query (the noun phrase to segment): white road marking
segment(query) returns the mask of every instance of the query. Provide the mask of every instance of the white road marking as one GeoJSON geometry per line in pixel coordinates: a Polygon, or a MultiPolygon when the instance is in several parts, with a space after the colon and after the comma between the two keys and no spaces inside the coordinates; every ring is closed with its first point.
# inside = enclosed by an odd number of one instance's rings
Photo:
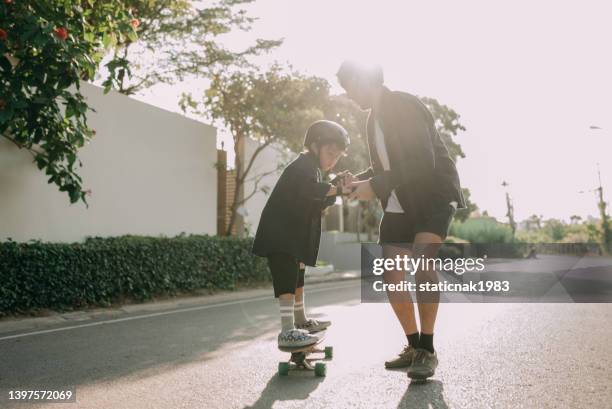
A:
{"type": "MultiPolygon", "coordinates": [[[[7,336],[0,337],[0,341],[26,337],[29,336],[38,335],[81,328],[97,326],[148,318],[173,314],[192,311],[202,310],[233,305],[268,300],[272,299],[270,295],[243,300],[238,300],[200,306],[185,308],[176,310],[153,313],[135,316],[107,320],[64,327],[45,330],[35,331],[7,336]]],[[[317,288],[308,290],[309,294],[346,288],[356,286],[352,282],[351,284],[338,286],[317,288]]]]}

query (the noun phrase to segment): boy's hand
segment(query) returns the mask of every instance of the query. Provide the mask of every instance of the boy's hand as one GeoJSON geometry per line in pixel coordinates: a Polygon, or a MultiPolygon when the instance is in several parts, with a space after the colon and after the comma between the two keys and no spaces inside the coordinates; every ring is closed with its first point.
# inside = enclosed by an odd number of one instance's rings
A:
{"type": "Polygon", "coordinates": [[[351,187],[353,183],[360,181],[350,172],[346,170],[343,174],[342,183],[342,187],[351,187]]]}
{"type": "Polygon", "coordinates": [[[375,193],[372,188],[369,179],[365,181],[361,181],[353,182],[350,186],[357,188],[349,196],[349,200],[361,200],[365,201],[375,199],[376,197],[375,193]]]}

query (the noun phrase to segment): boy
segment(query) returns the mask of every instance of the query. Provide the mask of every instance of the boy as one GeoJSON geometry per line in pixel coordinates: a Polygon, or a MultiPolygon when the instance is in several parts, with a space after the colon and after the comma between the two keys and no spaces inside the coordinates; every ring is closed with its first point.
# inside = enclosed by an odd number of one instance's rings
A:
{"type": "Polygon", "coordinates": [[[315,266],[317,257],[321,232],[321,214],[324,209],[334,203],[337,195],[347,193],[343,191],[344,187],[322,182],[321,171],[330,171],[345,152],[350,141],[346,129],[332,121],[321,120],[315,122],[308,128],[304,142],[306,150],[285,168],[263,210],[253,245],[253,253],[267,258],[272,277],[275,297],[279,299],[282,329],[278,337],[278,347],[300,347],[315,343],[318,338],[310,333],[324,330],[332,323],[307,319],[304,312],[304,265],[315,266]]]}

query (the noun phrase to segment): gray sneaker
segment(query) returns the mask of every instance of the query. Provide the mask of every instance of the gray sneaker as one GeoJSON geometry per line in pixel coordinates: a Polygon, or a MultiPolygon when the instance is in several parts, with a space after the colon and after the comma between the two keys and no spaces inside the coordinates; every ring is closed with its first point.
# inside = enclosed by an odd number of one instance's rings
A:
{"type": "Polygon", "coordinates": [[[286,348],[307,346],[317,342],[318,338],[309,334],[308,331],[303,330],[299,329],[288,329],[290,330],[281,331],[278,336],[278,346],[281,347],[288,347],[286,348]]]}
{"type": "Polygon", "coordinates": [[[390,360],[385,362],[385,368],[399,368],[408,367],[412,364],[416,351],[412,346],[407,345],[400,353],[397,358],[390,360]]]}
{"type": "Polygon", "coordinates": [[[418,348],[414,357],[412,364],[409,368],[407,374],[412,379],[423,380],[433,376],[438,365],[438,361],[436,352],[432,353],[422,348],[418,348]]]}
{"type": "Polygon", "coordinates": [[[331,321],[320,321],[312,319],[309,319],[302,323],[296,323],[295,326],[296,328],[305,330],[310,333],[314,333],[322,331],[326,329],[331,325],[331,321]]]}

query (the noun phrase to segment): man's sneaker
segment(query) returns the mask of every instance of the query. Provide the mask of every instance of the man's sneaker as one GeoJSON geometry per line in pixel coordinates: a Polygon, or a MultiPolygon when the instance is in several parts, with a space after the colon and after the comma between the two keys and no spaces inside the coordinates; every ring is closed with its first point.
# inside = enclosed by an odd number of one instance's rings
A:
{"type": "Polygon", "coordinates": [[[308,331],[303,330],[299,329],[288,329],[290,330],[281,331],[278,337],[278,347],[301,347],[310,345],[316,343],[318,340],[318,338],[309,334],[308,331]]]}
{"type": "Polygon", "coordinates": [[[412,379],[416,379],[421,380],[426,379],[433,376],[438,365],[438,361],[436,352],[432,353],[422,348],[418,348],[412,363],[408,370],[408,376],[412,379]]]}
{"type": "Polygon", "coordinates": [[[314,333],[319,332],[324,330],[331,325],[331,321],[318,321],[313,319],[309,319],[302,323],[296,323],[295,326],[296,328],[305,330],[310,333],[314,333]]]}
{"type": "Polygon", "coordinates": [[[407,345],[400,353],[397,358],[385,362],[385,368],[399,368],[408,367],[412,364],[416,351],[412,346],[407,345]]]}

